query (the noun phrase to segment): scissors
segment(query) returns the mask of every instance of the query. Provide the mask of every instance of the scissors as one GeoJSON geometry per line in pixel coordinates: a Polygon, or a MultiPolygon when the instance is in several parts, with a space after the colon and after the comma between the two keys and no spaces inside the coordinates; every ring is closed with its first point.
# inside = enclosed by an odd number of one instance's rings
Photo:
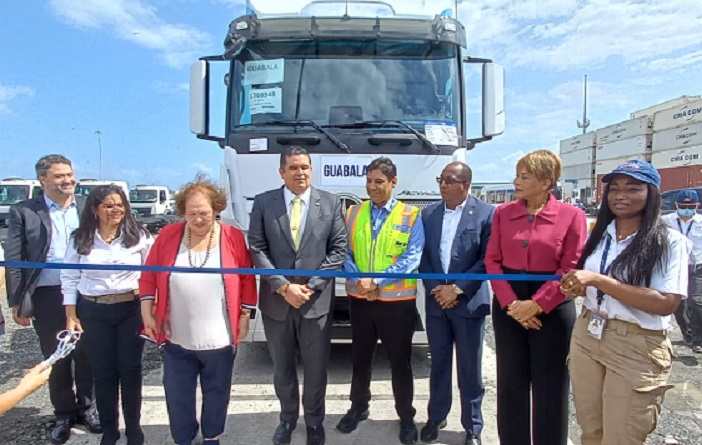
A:
{"type": "Polygon", "coordinates": [[[80,331],[61,330],[56,336],[58,343],[56,351],[48,358],[43,362],[46,368],[55,364],[61,359],[67,357],[75,348],[82,334],[80,331]]]}

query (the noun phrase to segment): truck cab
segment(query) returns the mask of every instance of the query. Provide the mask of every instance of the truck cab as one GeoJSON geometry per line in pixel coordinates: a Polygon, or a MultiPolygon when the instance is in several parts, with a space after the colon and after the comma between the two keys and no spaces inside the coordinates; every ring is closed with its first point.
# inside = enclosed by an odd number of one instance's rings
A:
{"type": "Polygon", "coordinates": [[[129,198],[129,186],[126,181],[118,180],[102,180],[86,178],[85,179],[81,179],[77,182],[75,192],[78,196],[79,195],[87,197],[90,193],[94,189],[99,186],[112,184],[116,185],[122,189],[126,197],[129,198]]]}
{"type": "Polygon", "coordinates": [[[10,207],[17,203],[40,195],[42,190],[41,183],[37,180],[30,180],[12,177],[6,178],[0,181],[0,227],[7,227],[9,218],[10,207]]]}
{"type": "MultiPolygon", "coordinates": [[[[469,149],[502,133],[504,127],[503,68],[488,60],[468,55],[464,26],[445,12],[418,16],[383,2],[352,1],[344,2],[313,1],[297,12],[265,14],[255,9],[231,22],[221,55],[203,57],[191,68],[191,130],[198,138],[217,142],[224,152],[221,180],[228,193],[231,207],[223,213],[222,220],[246,231],[255,195],[283,185],[278,172],[280,154],[293,145],[302,146],[312,155],[312,186],[340,195],[346,207],[368,199],[365,187],[365,168],[375,157],[390,157],[399,169],[395,198],[422,208],[441,199],[436,179],[448,162],[456,160],[467,162],[469,149]],[[212,69],[219,64],[225,65],[226,109],[213,110],[211,104],[224,102],[211,99],[211,86],[215,80],[212,69]],[[210,131],[210,116],[223,115],[225,133],[217,136],[210,131]],[[470,107],[469,98],[481,97],[482,106],[470,107]],[[468,128],[480,128],[479,134],[471,136],[468,128]]],[[[347,297],[341,280],[337,280],[332,338],[339,342],[350,338],[347,297]]],[[[256,317],[249,339],[265,340],[260,317],[256,317]]],[[[427,341],[422,322],[418,324],[415,342],[427,341]]],[[[424,309],[423,294],[416,303],[422,316],[424,309]]]]}
{"type": "Polygon", "coordinates": [[[129,192],[129,196],[132,209],[139,217],[149,217],[159,215],[170,215],[174,213],[172,205],[170,189],[166,186],[150,185],[138,185],[129,192]]]}

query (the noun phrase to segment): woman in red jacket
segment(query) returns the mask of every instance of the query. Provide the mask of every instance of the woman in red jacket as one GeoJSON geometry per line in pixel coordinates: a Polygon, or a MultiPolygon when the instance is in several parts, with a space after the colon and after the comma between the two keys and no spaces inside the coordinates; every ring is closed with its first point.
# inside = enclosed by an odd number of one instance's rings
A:
{"type": "MultiPolygon", "coordinates": [[[[561,293],[559,281],[510,281],[494,280],[491,284],[496,297],[493,304],[493,319],[497,364],[497,420],[500,443],[504,445],[536,444],[565,445],[568,439],[568,397],[569,381],[566,363],[571,333],[576,316],[574,303],[561,293]]],[[[560,202],[550,193],[561,173],[561,162],[558,156],[548,150],[539,150],[526,155],[519,160],[514,182],[516,201],[499,206],[494,216],[491,237],[488,244],[485,261],[487,274],[563,274],[574,268],[581,254],[586,236],[586,218],[583,211],[574,206],[560,202]]]]}
{"type": "MultiPolygon", "coordinates": [[[[233,365],[238,341],[248,334],[250,312],[257,304],[256,282],[253,275],[200,273],[143,272],[140,281],[141,304],[145,333],[164,347],[164,385],[171,431],[176,445],[191,445],[201,425],[205,445],[218,445],[220,436],[224,430],[230,396],[233,365]],[[199,377],[203,398],[203,408],[199,426],[196,416],[196,389],[199,377]]],[[[192,268],[252,268],[244,236],[239,230],[216,221],[214,216],[226,208],[226,194],[211,182],[199,177],[176,195],[177,213],[185,217],[185,222],[166,226],[159,235],[146,261],[146,265],[172,266],[192,268]]]]}

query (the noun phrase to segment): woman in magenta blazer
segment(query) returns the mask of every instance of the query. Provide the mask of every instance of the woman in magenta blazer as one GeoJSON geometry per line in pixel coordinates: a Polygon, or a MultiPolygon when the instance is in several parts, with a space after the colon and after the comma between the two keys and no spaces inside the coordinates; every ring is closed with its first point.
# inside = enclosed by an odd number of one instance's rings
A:
{"type": "MultiPolygon", "coordinates": [[[[516,281],[494,280],[491,283],[495,296],[493,303],[493,320],[497,361],[497,417],[498,431],[501,445],[543,444],[566,445],[568,438],[568,400],[569,380],[566,362],[571,333],[576,316],[574,302],[561,294],[559,281],[516,281]]],[[[561,173],[561,162],[558,156],[547,150],[538,150],[524,156],[518,161],[514,183],[517,200],[500,206],[494,215],[491,238],[488,245],[485,261],[488,274],[562,275],[575,267],[583,248],[587,233],[585,213],[577,207],[560,202],[550,193],[561,173]]]]}

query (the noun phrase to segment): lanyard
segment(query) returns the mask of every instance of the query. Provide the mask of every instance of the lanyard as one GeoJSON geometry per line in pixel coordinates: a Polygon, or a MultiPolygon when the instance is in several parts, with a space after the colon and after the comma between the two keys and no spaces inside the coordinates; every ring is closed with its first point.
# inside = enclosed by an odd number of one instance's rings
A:
{"type": "MultiPolygon", "coordinates": [[[[605,243],[603,254],[601,260],[599,272],[603,275],[609,275],[612,265],[606,266],[610,248],[611,248],[612,238],[608,233],[605,243]]],[[[600,308],[603,302],[604,298],[604,294],[601,290],[597,290],[597,301],[598,309],[600,308]]]]}
{"type": "MultiPolygon", "coordinates": [[[[685,231],[685,236],[689,238],[689,236],[691,229],[693,225],[693,221],[691,219],[688,227],[686,233],[685,231]]],[[[679,218],[676,219],[680,232],[683,233],[682,223],[681,222],[679,218]]]]}

